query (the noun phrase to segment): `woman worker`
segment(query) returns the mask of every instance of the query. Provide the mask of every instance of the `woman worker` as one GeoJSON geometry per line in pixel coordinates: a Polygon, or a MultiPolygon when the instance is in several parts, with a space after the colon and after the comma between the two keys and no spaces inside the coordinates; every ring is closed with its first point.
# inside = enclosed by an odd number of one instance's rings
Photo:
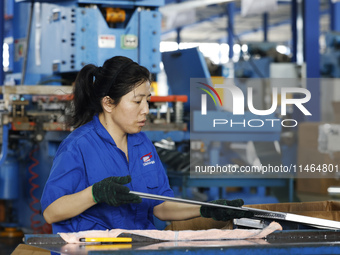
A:
{"type": "MultiPolygon", "coordinates": [[[[166,196],[173,196],[173,192],[169,186],[168,179],[160,160],[152,143],[141,130],[145,124],[147,115],[149,111],[148,102],[150,98],[150,74],[148,70],[126,57],[117,56],[105,61],[103,67],[97,67],[91,64],[84,66],[77,76],[74,89],[74,103],[73,126],[77,128],[61,143],[55,156],[50,175],[45,186],[41,200],[43,215],[47,223],[53,224],[53,233],[64,232],[75,232],[87,230],[103,230],[116,228],[129,229],[155,229],[153,221],[153,215],[162,220],[183,220],[201,216],[206,217],[211,217],[217,220],[225,220],[250,216],[248,212],[237,210],[228,210],[211,207],[143,199],[136,195],[128,194],[130,190],[166,196]]],[[[241,206],[244,202],[239,199],[234,201],[220,200],[214,203],[226,204],[234,206],[241,206]]]]}

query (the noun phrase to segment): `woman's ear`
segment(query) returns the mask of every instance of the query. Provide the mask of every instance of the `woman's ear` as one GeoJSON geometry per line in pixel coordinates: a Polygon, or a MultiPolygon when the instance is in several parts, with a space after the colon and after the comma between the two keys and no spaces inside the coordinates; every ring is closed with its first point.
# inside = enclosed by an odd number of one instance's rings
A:
{"type": "Polygon", "coordinates": [[[114,103],[113,105],[114,101],[108,96],[107,96],[103,98],[102,101],[102,106],[104,111],[111,113],[114,107],[114,103]]]}

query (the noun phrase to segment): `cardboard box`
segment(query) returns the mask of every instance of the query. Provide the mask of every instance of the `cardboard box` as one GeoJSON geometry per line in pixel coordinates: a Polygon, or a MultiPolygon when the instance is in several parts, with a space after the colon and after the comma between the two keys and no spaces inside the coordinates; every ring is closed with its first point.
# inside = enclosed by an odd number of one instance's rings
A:
{"type": "Polygon", "coordinates": [[[308,202],[286,203],[269,204],[249,205],[246,206],[249,207],[266,210],[290,213],[307,216],[325,219],[337,221],[340,221],[340,201],[317,201],[315,202],[308,202]]]}
{"type": "Polygon", "coordinates": [[[319,126],[326,123],[314,122],[304,122],[299,125],[298,134],[298,154],[297,167],[302,166],[303,169],[310,168],[313,163],[315,167],[325,164],[334,168],[333,171],[316,171],[312,173],[305,171],[297,171],[296,191],[307,193],[321,194],[325,195],[328,194],[327,189],[331,186],[340,186],[339,174],[340,174],[340,153],[336,152],[331,155],[326,153],[319,152],[318,147],[319,126]],[[338,166],[339,173],[336,173],[336,166],[338,166]]]}
{"type": "Polygon", "coordinates": [[[323,124],[325,123],[317,122],[303,122],[299,124],[298,129],[298,145],[299,149],[302,148],[308,148],[313,149],[317,151],[318,147],[318,141],[319,125],[323,124]]]}
{"type": "Polygon", "coordinates": [[[338,102],[334,101],[333,103],[332,101],[333,115],[333,122],[339,124],[340,122],[340,102],[338,102]]]}
{"type": "Polygon", "coordinates": [[[50,251],[43,249],[28,245],[24,244],[19,244],[15,250],[13,251],[11,255],[50,255],[51,253],[50,251]]]}
{"type": "Polygon", "coordinates": [[[303,178],[305,179],[297,179],[296,184],[296,191],[304,193],[327,195],[328,193],[327,189],[330,187],[335,186],[340,186],[340,180],[330,178],[324,179],[325,178],[317,179],[309,179],[303,178]]]}

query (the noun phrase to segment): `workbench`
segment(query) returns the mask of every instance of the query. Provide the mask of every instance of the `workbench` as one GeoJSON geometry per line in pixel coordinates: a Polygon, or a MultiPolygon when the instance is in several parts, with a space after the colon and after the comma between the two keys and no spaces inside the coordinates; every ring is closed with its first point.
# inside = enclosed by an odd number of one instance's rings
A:
{"type": "MultiPolygon", "coordinates": [[[[340,231],[328,230],[316,230],[289,230],[277,231],[269,235],[264,239],[232,240],[209,241],[155,242],[134,242],[130,244],[102,244],[94,245],[74,244],[58,243],[55,240],[49,244],[45,243],[37,244],[30,244],[30,246],[38,247],[50,251],[56,252],[57,254],[74,255],[91,255],[114,254],[128,255],[133,254],[146,254],[150,255],[157,254],[213,254],[238,254],[242,255],[249,254],[302,254],[340,254],[340,231]]],[[[58,235],[43,235],[44,237],[53,239],[62,240],[58,235]]],[[[27,234],[24,239],[27,241],[27,234]]]]}

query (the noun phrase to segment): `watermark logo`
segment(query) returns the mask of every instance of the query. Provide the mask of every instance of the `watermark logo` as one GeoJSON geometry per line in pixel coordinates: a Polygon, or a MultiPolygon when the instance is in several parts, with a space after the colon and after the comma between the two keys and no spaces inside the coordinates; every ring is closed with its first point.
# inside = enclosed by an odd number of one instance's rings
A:
{"type": "MultiPolygon", "coordinates": [[[[299,78],[261,78],[247,79],[214,77],[210,78],[190,78],[190,158],[190,176],[194,178],[241,178],[290,178],[305,171],[316,172],[315,168],[322,169],[326,172],[333,167],[325,164],[316,167],[312,164],[296,166],[294,162],[295,155],[291,154],[289,159],[281,160],[284,153],[281,146],[282,132],[291,131],[295,133],[300,122],[314,120],[327,109],[321,109],[320,105],[324,104],[330,106],[334,90],[334,81],[322,80],[313,78],[309,79],[299,78]],[[325,84],[330,86],[324,93],[320,88],[324,89],[325,84]],[[258,154],[259,150],[269,152],[265,155],[258,154]],[[235,164],[235,162],[242,162],[242,164],[235,164]]],[[[304,127],[300,125],[299,129],[304,127]]]]}
{"type": "MultiPolygon", "coordinates": [[[[290,87],[283,87],[280,89],[281,103],[281,115],[287,115],[287,105],[295,105],[304,115],[308,116],[312,115],[306,108],[303,104],[307,103],[311,98],[311,92],[304,88],[290,87]],[[297,94],[297,93],[305,95],[303,98],[288,98],[288,94],[297,94]]],[[[254,107],[253,96],[253,88],[249,87],[247,90],[247,106],[250,112],[256,115],[263,116],[272,114],[278,109],[278,104],[279,88],[272,88],[272,104],[270,108],[263,110],[259,110],[254,107]]],[[[221,85],[216,85],[215,88],[220,88],[226,90],[231,93],[233,101],[233,115],[244,115],[245,97],[242,90],[238,87],[232,84],[223,84],[221,85]]],[[[207,115],[207,98],[206,94],[201,94],[201,115],[207,115]]],[[[214,88],[206,84],[199,82],[201,84],[209,88],[216,95],[220,102],[222,107],[222,102],[220,97],[214,88]]],[[[217,106],[216,101],[212,94],[206,89],[199,88],[209,94],[212,99],[217,106]]]]}
{"type": "Polygon", "coordinates": [[[283,85],[277,86],[273,86],[270,91],[266,91],[266,99],[262,98],[256,86],[249,86],[242,89],[234,84],[234,82],[228,82],[224,84],[220,84],[213,86],[198,80],[192,83],[196,88],[196,93],[199,88],[200,102],[196,102],[195,108],[200,107],[200,112],[194,113],[193,120],[195,124],[193,126],[196,131],[222,131],[226,128],[230,128],[234,129],[241,128],[260,128],[262,127],[268,131],[270,130],[277,129],[279,125],[283,127],[296,127],[299,120],[290,118],[292,111],[299,111],[306,116],[312,116],[311,112],[307,109],[308,103],[311,99],[311,92],[305,88],[299,87],[290,87],[283,85]],[[209,106],[213,106],[213,103],[216,107],[221,106],[230,106],[229,110],[223,111],[216,109],[216,111],[208,111],[209,106]],[[230,102],[223,102],[223,105],[221,99],[222,95],[230,97],[230,102]],[[266,100],[266,106],[260,105],[258,100],[266,100]],[[277,114],[284,117],[278,118],[277,114]],[[216,89],[219,89],[219,95],[216,89]]]}
{"type": "MultiPolygon", "coordinates": [[[[201,99],[202,100],[201,107],[201,111],[202,115],[206,115],[207,113],[207,95],[208,94],[212,99],[214,102],[215,106],[217,106],[217,103],[214,96],[213,95],[210,91],[204,88],[198,87],[197,88],[202,90],[203,91],[207,93],[207,94],[201,94],[201,99]]],[[[207,84],[201,82],[197,82],[200,84],[211,90],[215,95],[218,99],[221,106],[222,106],[222,101],[219,95],[215,89],[211,86],[207,84]]]]}
{"type": "Polygon", "coordinates": [[[154,164],[155,162],[155,161],[150,159],[153,157],[151,152],[147,154],[146,154],[140,158],[142,160],[143,164],[143,166],[149,165],[150,164],[154,164]]]}

